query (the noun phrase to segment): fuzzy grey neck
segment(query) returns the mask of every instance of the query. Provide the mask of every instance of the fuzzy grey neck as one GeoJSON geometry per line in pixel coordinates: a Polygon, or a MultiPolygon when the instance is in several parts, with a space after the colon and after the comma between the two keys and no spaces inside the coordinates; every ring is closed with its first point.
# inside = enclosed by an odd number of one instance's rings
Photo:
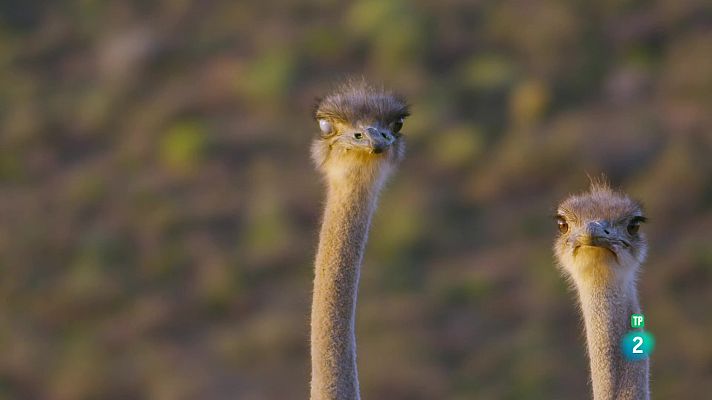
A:
{"type": "Polygon", "coordinates": [[[584,317],[593,389],[593,399],[598,400],[632,400],[649,399],[648,375],[649,371],[649,360],[629,361],[624,358],[619,346],[622,337],[629,329],[630,314],[641,313],[634,281],[632,279],[626,283],[598,286],[577,284],[580,299],[584,317]]]}
{"type": "Polygon", "coordinates": [[[312,369],[311,400],[355,400],[360,399],[356,357],[355,327],[355,313],[361,264],[370,224],[380,187],[380,180],[357,179],[333,180],[329,182],[326,204],[315,265],[315,274],[311,324],[311,347],[312,369]]]}

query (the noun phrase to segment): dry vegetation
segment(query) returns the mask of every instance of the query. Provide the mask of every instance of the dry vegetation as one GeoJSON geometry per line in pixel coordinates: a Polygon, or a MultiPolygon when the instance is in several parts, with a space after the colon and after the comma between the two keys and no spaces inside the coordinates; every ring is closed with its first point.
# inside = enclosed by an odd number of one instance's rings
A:
{"type": "Polygon", "coordinates": [[[588,389],[584,341],[573,298],[554,267],[550,247],[556,230],[549,216],[561,196],[586,188],[587,176],[603,173],[647,204],[651,252],[640,286],[646,321],[658,342],[652,365],[654,399],[700,399],[712,392],[712,87],[712,10],[703,0],[565,2],[561,1],[301,1],[102,1],[0,3],[0,399],[302,399],[308,395],[308,321],[313,259],[323,192],[308,157],[308,143],[318,129],[309,116],[312,100],[346,74],[361,74],[400,90],[412,101],[414,114],[403,129],[410,143],[406,162],[386,191],[374,222],[362,278],[357,330],[363,396],[368,399],[522,399],[583,398],[588,389]]]}

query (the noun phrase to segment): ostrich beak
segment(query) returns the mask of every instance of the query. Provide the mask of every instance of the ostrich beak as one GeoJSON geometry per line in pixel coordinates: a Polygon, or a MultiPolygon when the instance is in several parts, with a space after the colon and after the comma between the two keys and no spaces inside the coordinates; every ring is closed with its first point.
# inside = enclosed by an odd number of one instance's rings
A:
{"type": "Polygon", "coordinates": [[[369,143],[369,147],[371,152],[376,154],[380,154],[394,142],[395,138],[389,131],[385,130],[380,130],[374,127],[367,127],[365,130],[365,134],[369,143]]]}
{"type": "Polygon", "coordinates": [[[574,247],[577,248],[581,246],[588,246],[605,248],[615,252],[614,245],[619,242],[614,236],[614,231],[606,221],[591,221],[582,228],[574,238],[574,247]]]}

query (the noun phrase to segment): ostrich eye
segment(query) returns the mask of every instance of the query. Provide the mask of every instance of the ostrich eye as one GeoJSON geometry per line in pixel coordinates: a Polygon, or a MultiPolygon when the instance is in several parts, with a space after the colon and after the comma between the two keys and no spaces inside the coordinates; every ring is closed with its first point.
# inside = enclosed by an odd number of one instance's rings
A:
{"type": "Polygon", "coordinates": [[[569,226],[564,217],[560,216],[557,216],[556,219],[559,231],[563,234],[567,233],[569,229],[569,226]]]}
{"type": "Polygon", "coordinates": [[[627,227],[627,230],[630,235],[634,235],[638,233],[639,231],[641,222],[643,222],[644,221],[639,218],[635,218],[630,221],[630,222],[627,227]]]}
{"type": "Polygon", "coordinates": [[[322,134],[327,135],[331,133],[332,133],[332,124],[328,121],[324,119],[321,119],[317,122],[319,122],[319,126],[322,133],[322,134]]]}
{"type": "Polygon", "coordinates": [[[402,129],[403,125],[403,118],[399,118],[399,119],[392,123],[392,127],[391,129],[394,134],[399,132],[402,129]]]}

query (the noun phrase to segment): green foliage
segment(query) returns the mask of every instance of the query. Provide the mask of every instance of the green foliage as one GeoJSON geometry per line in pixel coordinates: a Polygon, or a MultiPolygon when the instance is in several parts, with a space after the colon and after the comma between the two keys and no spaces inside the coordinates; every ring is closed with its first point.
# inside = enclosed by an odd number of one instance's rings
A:
{"type": "Polygon", "coordinates": [[[236,77],[236,82],[238,90],[242,91],[252,100],[256,100],[267,103],[277,101],[285,96],[288,92],[296,77],[296,62],[290,49],[284,48],[267,50],[250,62],[245,73],[236,77]]]}
{"type": "Polygon", "coordinates": [[[469,125],[461,125],[445,130],[437,136],[435,145],[432,146],[433,152],[433,159],[440,165],[449,169],[453,169],[466,167],[470,164],[472,160],[480,157],[484,150],[484,142],[482,132],[477,126],[469,125]]]}
{"type": "Polygon", "coordinates": [[[21,172],[21,165],[16,153],[14,154],[7,152],[0,152],[0,181],[11,181],[16,179],[20,176],[21,172]]]}
{"type": "Polygon", "coordinates": [[[312,58],[322,62],[327,62],[338,57],[346,51],[341,45],[344,39],[343,31],[335,30],[323,27],[314,27],[305,34],[305,38],[302,44],[304,51],[308,53],[312,58]]]}
{"type": "Polygon", "coordinates": [[[384,27],[391,25],[408,18],[409,11],[406,3],[402,1],[392,1],[386,2],[375,0],[361,0],[353,3],[348,13],[348,23],[351,28],[357,35],[369,37],[373,38],[380,37],[380,33],[384,27]]]}
{"type": "Polygon", "coordinates": [[[205,156],[208,149],[208,141],[206,136],[206,132],[200,123],[192,122],[179,122],[169,129],[164,135],[160,144],[160,161],[167,167],[172,170],[180,172],[190,172],[198,167],[205,156]]]}
{"type": "Polygon", "coordinates": [[[640,293],[650,330],[660,341],[652,363],[652,392],[663,399],[705,398],[712,390],[710,363],[712,256],[708,235],[712,228],[712,49],[703,2],[645,1],[562,2],[557,0],[473,2],[286,0],[147,3],[85,0],[52,5],[36,2],[0,8],[0,290],[0,399],[199,398],[291,399],[308,397],[308,320],[314,256],[324,195],[323,185],[309,160],[309,143],[315,131],[309,107],[338,80],[353,73],[403,93],[414,107],[403,129],[407,157],[386,187],[374,218],[362,270],[357,328],[364,399],[581,398],[588,369],[576,302],[553,263],[550,246],[556,231],[548,216],[561,196],[586,188],[588,177],[602,173],[645,203],[651,221],[643,228],[650,239],[650,256],[640,277],[640,293]]]}
{"type": "Polygon", "coordinates": [[[510,85],[516,76],[516,70],[513,64],[503,56],[495,54],[484,54],[475,56],[463,63],[461,74],[463,83],[476,90],[492,90],[501,88],[510,85]]]}
{"type": "Polygon", "coordinates": [[[355,3],[349,10],[347,24],[357,38],[366,41],[371,54],[371,59],[377,67],[385,72],[392,73],[418,62],[424,53],[428,40],[425,24],[414,8],[409,6],[408,2],[394,1],[361,0],[355,3]]]}
{"type": "Polygon", "coordinates": [[[443,289],[443,290],[439,295],[448,306],[467,305],[471,305],[481,300],[492,292],[492,287],[489,282],[481,278],[474,277],[469,279],[453,282],[443,289]]]}

